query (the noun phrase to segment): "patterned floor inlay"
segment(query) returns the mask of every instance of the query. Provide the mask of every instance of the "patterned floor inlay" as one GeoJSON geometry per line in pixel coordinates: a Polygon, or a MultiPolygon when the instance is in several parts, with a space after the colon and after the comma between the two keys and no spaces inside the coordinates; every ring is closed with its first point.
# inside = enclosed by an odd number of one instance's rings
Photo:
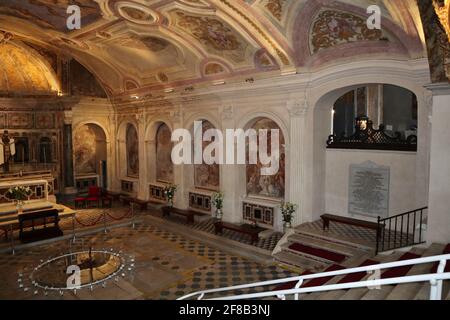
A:
{"type": "Polygon", "coordinates": [[[263,265],[239,256],[232,255],[207,245],[153,225],[149,222],[137,223],[135,229],[128,227],[113,229],[106,234],[102,233],[77,238],[76,242],[72,245],[67,241],[60,241],[49,244],[18,251],[14,256],[8,253],[0,254],[0,299],[115,299],[174,299],[191,292],[199,290],[287,277],[294,274],[273,265],[263,265]],[[85,250],[90,246],[97,248],[111,248],[118,252],[123,252],[135,258],[136,264],[132,274],[128,277],[122,278],[117,282],[113,281],[107,284],[105,288],[100,287],[93,290],[84,289],[76,293],[68,292],[63,295],[49,292],[47,296],[40,292],[35,295],[33,288],[20,287],[17,281],[17,276],[21,273],[25,275],[41,261],[71,250],[85,250]]]}
{"type": "MultiPolygon", "coordinates": [[[[246,235],[236,232],[229,230],[223,230],[223,234],[219,235],[238,242],[256,246],[257,247],[271,252],[275,247],[283,235],[282,233],[278,232],[274,232],[267,237],[263,238],[260,237],[257,243],[252,243],[251,239],[246,235]]],[[[197,230],[209,233],[214,235],[214,219],[210,218],[205,219],[202,221],[197,221],[193,224],[187,224],[185,217],[180,217],[176,215],[172,215],[168,217],[162,217],[162,213],[157,210],[149,210],[151,215],[159,218],[166,219],[172,222],[197,230]]]]}

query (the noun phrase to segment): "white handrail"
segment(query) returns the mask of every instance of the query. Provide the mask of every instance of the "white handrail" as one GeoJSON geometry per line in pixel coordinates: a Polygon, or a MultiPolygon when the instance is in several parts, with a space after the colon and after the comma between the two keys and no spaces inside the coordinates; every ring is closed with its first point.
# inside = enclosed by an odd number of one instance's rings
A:
{"type": "Polygon", "coordinates": [[[442,280],[450,280],[450,273],[444,273],[445,267],[448,260],[450,260],[450,254],[442,255],[432,256],[367,266],[320,273],[286,278],[233,286],[221,288],[205,290],[192,293],[179,298],[178,300],[183,300],[195,297],[200,301],[206,295],[216,293],[224,293],[237,290],[283,284],[284,283],[297,282],[296,286],[292,289],[280,290],[220,297],[214,299],[221,300],[230,300],[260,298],[277,296],[282,299],[287,295],[294,295],[294,299],[298,300],[300,294],[316,292],[339,290],[355,288],[368,287],[416,282],[430,282],[431,286],[430,295],[430,300],[440,300],[442,293],[442,280]],[[305,288],[300,287],[307,280],[318,278],[344,275],[361,272],[366,272],[404,266],[430,263],[439,262],[437,272],[432,274],[425,274],[384,279],[378,279],[338,284],[327,285],[305,288]]]}

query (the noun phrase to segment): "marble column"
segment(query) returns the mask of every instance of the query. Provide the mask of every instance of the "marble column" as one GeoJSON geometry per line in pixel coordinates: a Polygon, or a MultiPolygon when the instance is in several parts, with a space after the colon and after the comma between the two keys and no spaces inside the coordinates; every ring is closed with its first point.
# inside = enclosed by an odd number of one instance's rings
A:
{"type": "MultiPolygon", "coordinates": [[[[189,194],[186,172],[187,164],[183,164],[179,165],[174,165],[174,184],[177,186],[177,190],[175,194],[174,203],[175,207],[183,209],[187,209],[189,205],[188,198],[188,192],[189,194]]],[[[173,130],[180,129],[178,128],[183,128],[182,115],[179,107],[172,111],[170,115],[173,122],[173,130]]]]}
{"type": "Polygon", "coordinates": [[[148,179],[148,173],[147,154],[145,137],[146,127],[145,114],[141,112],[138,116],[138,125],[139,163],[139,177],[138,184],[137,197],[142,200],[148,200],[149,196],[148,179]]]}
{"type": "Polygon", "coordinates": [[[63,167],[64,189],[64,194],[71,194],[76,193],[74,173],[73,152],[72,129],[72,112],[66,112],[65,115],[63,129],[63,167]]]}
{"type": "Polygon", "coordinates": [[[433,92],[431,124],[430,167],[429,196],[428,228],[426,234],[428,243],[436,242],[445,243],[450,243],[450,145],[449,141],[450,135],[450,83],[437,83],[426,87],[433,92]]]}
{"type": "Polygon", "coordinates": [[[304,174],[304,145],[303,141],[304,135],[305,119],[307,111],[307,104],[305,100],[299,100],[295,101],[290,101],[288,106],[290,119],[290,129],[289,127],[290,143],[286,147],[286,152],[289,162],[289,169],[286,173],[287,179],[288,192],[286,200],[299,206],[292,222],[293,226],[298,225],[305,222],[305,207],[304,202],[305,198],[303,194],[304,174]]]}
{"type": "MultiPolygon", "coordinates": [[[[242,205],[242,201],[245,196],[245,184],[242,183],[245,181],[245,165],[231,164],[220,165],[220,189],[224,194],[223,220],[228,222],[239,223],[243,221],[242,205]]],[[[235,129],[234,114],[234,108],[231,106],[226,106],[222,108],[221,116],[222,114],[222,129],[224,136],[224,143],[232,143],[226,140],[226,129],[235,129]]],[[[235,154],[236,158],[236,151],[236,143],[234,144],[235,154]]]]}

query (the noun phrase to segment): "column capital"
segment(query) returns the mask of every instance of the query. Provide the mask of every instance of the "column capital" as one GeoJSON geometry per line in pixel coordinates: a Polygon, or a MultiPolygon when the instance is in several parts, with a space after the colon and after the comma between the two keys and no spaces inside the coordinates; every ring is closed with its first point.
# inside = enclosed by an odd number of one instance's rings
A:
{"type": "Polygon", "coordinates": [[[308,104],[306,99],[298,99],[296,100],[292,100],[287,102],[287,108],[289,112],[290,117],[301,117],[305,116],[308,110],[308,104]]]}
{"type": "Polygon", "coordinates": [[[67,125],[71,125],[73,121],[73,114],[72,110],[68,110],[64,111],[64,124],[67,125]]]}

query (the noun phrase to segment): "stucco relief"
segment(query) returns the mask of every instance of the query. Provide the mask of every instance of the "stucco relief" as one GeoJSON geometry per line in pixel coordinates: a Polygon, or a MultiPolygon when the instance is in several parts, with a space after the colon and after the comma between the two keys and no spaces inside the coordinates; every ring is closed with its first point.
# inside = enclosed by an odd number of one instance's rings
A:
{"type": "Polygon", "coordinates": [[[342,44],[361,41],[377,41],[384,37],[383,32],[377,29],[371,30],[367,27],[366,20],[352,14],[344,12],[328,10],[326,10],[319,13],[314,22],[310,34],[310,47],[311,53],[316,53],[322,50],[342,44]]]}
{"type": "Polygon", "coordinates": [[[277,20],[281,21],[283,13],[285,2],[286,4],[286,0],[268,0],[265,6],[277,20]]]}

